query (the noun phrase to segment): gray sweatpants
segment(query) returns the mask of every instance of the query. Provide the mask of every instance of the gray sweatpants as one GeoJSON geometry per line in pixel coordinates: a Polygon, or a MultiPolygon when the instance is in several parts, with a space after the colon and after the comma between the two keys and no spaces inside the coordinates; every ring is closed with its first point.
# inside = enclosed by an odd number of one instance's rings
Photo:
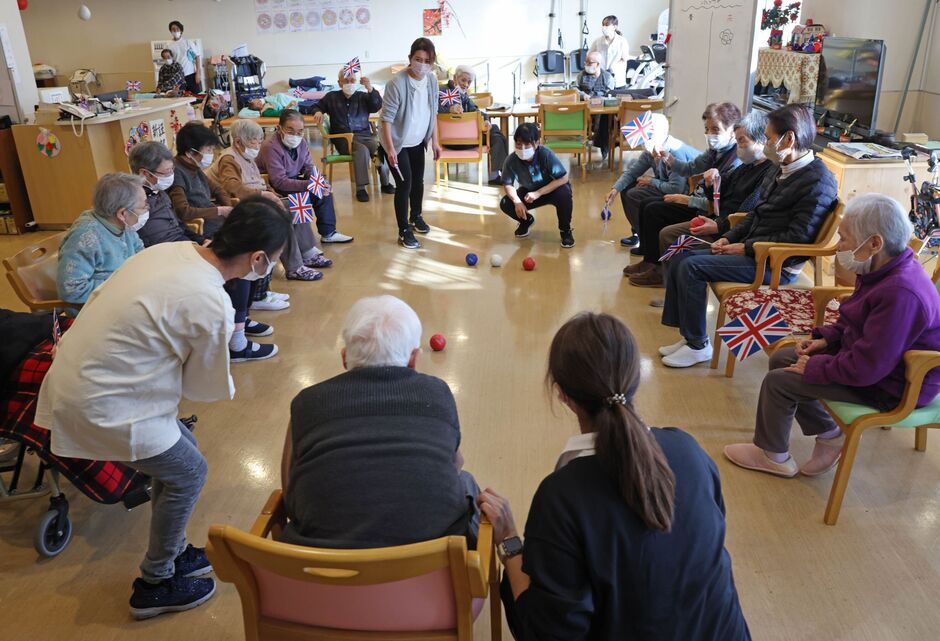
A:
{"type": "MultiPolygon", "coordinates": [[[[369,183],[369,174],[371,167],[372,158],[378,151],[378,140],[373,134],[353,133],[353,148],[352,152],[356,186],[360,189],[364,189],[369,183]]],[[[383,186],[389,184],[388,166],[383,162],[379,169],[380,181],[383,186]]],[[[335,139],[336,147],[340,154],[346,154],[350,153],[345,139],[335,139]]]]}
{"type": "Polygon", "coordinates": [[[837,425],[819,401],[821,399],[870,405],[872,400],[865,395],[865,390],[836,384],[816,385],[807,383],[801,374],[784,371],[786,367],[796,362],[795,346],[788,346],[780,349],[771,356],[770,369],[762,383],[757,411],[754,444],[768,452],[784,454],[789,451],[789,438],[794,418],[799,424],[803,433],[808,436],[814,436],[834,430],[837,425]]]}
{"type": "Polygon", "coordinates": [[[142,579],[154,583],[173,577],[175,570],[174,560],[186,547],[186,528],[207,476],[207,461],[199,450],[195,437],[183,424],[179,423],[181,437],[169,450],[152,457],[124,464],[152,478],[151,507],[152,511],[148,549],[140,568],[142,579]]]}
{"type": "Polygon", "coordinates": [[[296,271],[302,267],[305,259],[310,259],[313,253],[313,248],[316,247],[316,239],[311,227],[310,223],[292,224],[292,232],[289,238],[288,243],[281,255],[281,261],[286,272],[296,271]]]}

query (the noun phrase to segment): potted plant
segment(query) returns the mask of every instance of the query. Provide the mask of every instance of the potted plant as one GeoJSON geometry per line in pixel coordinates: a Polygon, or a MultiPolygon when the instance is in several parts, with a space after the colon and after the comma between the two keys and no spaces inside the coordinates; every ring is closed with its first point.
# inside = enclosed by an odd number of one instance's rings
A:
{"type": "Polygon", "coordinates": [[[771,33],[768,42],[769,46],[774,49],[782,49],[783,27],[792,22],[797,22],[802,2],[794,2],[784,6],[782,0],[773,0],[773,6],[762,11],[761,30],[765,30],[770,29],[771,33]]]}

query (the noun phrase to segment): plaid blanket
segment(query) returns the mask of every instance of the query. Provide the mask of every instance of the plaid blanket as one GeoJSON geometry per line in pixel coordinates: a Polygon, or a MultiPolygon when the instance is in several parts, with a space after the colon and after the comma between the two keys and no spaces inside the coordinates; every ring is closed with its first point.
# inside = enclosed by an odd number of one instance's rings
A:
{"type": "Polygon", "coordinates": [[[52,362],[53,340],[49,338],[35,347],[12,374],[0,401],[5,411],[3,420],[0,424],[0,436],[18,441],[33,449],[41,459],[63,474],[83,493],[96,502],[110,504],[119,502],[128,490],[138,484],[146,481],[146,477],[120,463],[59,457],[50,452],[50,432],[33,424],[38,396],[42,381],[52,362]]]}

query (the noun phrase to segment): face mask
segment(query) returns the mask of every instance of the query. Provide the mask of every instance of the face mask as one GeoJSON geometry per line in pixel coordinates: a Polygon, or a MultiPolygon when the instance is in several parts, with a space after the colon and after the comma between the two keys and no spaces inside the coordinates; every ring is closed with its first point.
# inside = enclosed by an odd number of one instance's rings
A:
{"type": "Polygon", "coordinates": [[[782,140],[782,136],[775,145],[768,140],[764,146],[764,157],[777,165],[782,164],[783,156],[779,149],[779,145],[782,140]]]}
{"type": "Polygon", "coordinates": [[[739,159],[745,164],[752,164],[764,158],[763,149],[754,145],[747,147],[742,147],[739,145],[736,152],[739,159]]]}
{"type": "Polygon", "coordinates": [[[729,146],[728,139],[720,135],[714,135],[706,134],[705,137],[707,145],[709,149],[714,150],[721,149],[729,146]]]}
{"type": "Polygon", "coordinates": [[[345,96],[349,97],[354,94],[357,90],[357,85],[354,83],[349,83],[342,86],[342,91],[345,96]]]}
{"type": "Polygon", "coordinates": [[[845,269],[859,275],[863,275],[870,272],[873,255],[863,261],[855,259],[855,253],[865,245],[872,238],[869,237],[853,251],[851,250],[838,251],[836,254],[837,263],[845,269]]]}
{"type": "Polygon", "coordinates": [[[165,65],[169,65],[173,63],[173,59],[172,58],[170,59],[164,59],[163,64],[165,65]]]}
{"type": "Polygon", "coordinates": [[[205,169],[211,166],[213,162],[214,158],[214,153],[207,153],[202,155],[200,162],[200,167],[205,169]]]}
{"type": "Polygon", "coordinates": [[[181,37],[181,32],[177,31],[171,31],[171,35],[174,40],[179,40],[181,37]]]}
{"type": "Polygon", "coordinates": [[[419,79],[424,77],[428,73],[430,72],[431,64],[414,61],[410,62],[410,68],[419,79]]]}
{"type": "Polygon", "coordinates": [[[535,153],[535,147],[531,147],[527,148],[521,148],[516,150],[515,152],[520,159],[524,161],[529,161],[534,157],[535,153]]]}
{"type": "Polygon", "coordinates": [[[145,210],[143,213],[137,214],[138,218],[137,222],[132,225],[127,225],[125,221],[125,228],[130,231],[134,231],[135,232],[139,230],[146,224],[149,219],[149,210],[145,210]]]}
{"type": "Polygon", "coordinates": [[[260,149],[248,148],[246,147],[244,150],[242,155],[249,160],[254,160],[259,154],[260,149]]]}
{"type": "Polygon", "coordinates": [[[602,28],[603,35],[611,39],[616,33],[616,26],[612,25],[604,26],[602,28]]]}
{"type": "Polygon", "coordinates": [[[286,147],[293,149],[297,148],[303,140],[303,136],[286,134],[282,136],[282,140],[286,147]]]}
{"type": "Polygon", "coordinates": [[[593,65],[586,65],[585,67],[585,71],[590,74],[594,74],[598,72],[599,66],[600,65],[595,64],[593,65]]]}
{"type": "Polygon", "coordinates": [[[160,191],[165,191],[173,185],[174,181],[174,175],[166,176],[159,176],[151,172],[147,172],[157,180],[156,189],[160,191]]]}
{"type": "Polygon", "coordinates": [[[265,261],[267,262],[267,267],[264,274],[259,274],[254,270],[254,266],[252,263],[250,270],[246,275],[242,277],[243,280],[252,281],[260,280],[267,277],[273,271],[274,263],[270,261],[266,254],[264,254],[265,261]]]}

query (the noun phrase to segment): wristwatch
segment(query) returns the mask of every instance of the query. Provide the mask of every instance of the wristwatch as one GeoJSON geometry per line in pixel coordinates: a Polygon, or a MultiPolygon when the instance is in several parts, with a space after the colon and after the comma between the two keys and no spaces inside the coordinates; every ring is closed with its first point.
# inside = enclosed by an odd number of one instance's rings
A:
{"type": "Polygon", "coordinates": [[[504,563],[509,559],[522,553],[523,551],[523,543],[520,537],[515,536],[504,539],[501,543],[497,545],[497,553],[501,561],[504,563]]]}

